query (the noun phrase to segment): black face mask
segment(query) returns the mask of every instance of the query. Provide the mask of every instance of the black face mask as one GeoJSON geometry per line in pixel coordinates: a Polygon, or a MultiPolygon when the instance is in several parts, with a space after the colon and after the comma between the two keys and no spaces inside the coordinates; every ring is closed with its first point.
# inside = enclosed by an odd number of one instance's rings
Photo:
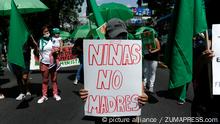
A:
{"type": "Polygon", "coordinates": [[[50,37],[43,37],[43,39],[49,41],[50,39],[50,37]]]}

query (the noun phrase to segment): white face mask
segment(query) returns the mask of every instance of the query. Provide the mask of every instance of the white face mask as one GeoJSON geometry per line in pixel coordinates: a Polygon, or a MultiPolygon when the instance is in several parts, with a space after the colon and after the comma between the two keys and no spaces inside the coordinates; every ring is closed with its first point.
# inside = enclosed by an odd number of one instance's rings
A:
{"type": "Polygon", "coordinates": [[[47,33],[42,36],[44,37],[49,37],[50,35],[50,33],[47,33]]]}

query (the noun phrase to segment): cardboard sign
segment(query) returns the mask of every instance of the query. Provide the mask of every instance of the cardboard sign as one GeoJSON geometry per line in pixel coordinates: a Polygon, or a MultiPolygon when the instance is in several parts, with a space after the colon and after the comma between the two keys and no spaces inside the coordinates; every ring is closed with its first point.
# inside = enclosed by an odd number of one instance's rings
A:
{"type": "Polygon", "coordinates": [[[213,58],[212,62],[212,66],[213,82],[213,95],[220,95],[220,75],[219,77],[220,71],[220,24],[215,24],[214,26],[213,24],[212,31],[212,48],[214,52],[215,56],[213,58]]]}
{"type": "Polygon", "coordinates": [[[84,40],[84,67],[85,89],[87,89],[89,93],[85,106],[85,115],[92,116],[138,116],[141,114],[141,110],[138,104],[138,96],[141,95],[142,83],[142,48],[140,40],[84,40]]]}
{"type": "MultiPolygon", "coordinates": [[[[58,58],[59,58],[61,66],[62,67],[67,67],[79,65],[79,61],[77,57],[76,59],[76,55],[73,55],[72,52],[72,47],[74,46],[64,46],[63,48],[63,52],[59,54],[58,58]]],[[[32,48],[31,55],[30,70],[39,70],[39,60],[35,57],[33,53],[33,49],[32,48]]]]}

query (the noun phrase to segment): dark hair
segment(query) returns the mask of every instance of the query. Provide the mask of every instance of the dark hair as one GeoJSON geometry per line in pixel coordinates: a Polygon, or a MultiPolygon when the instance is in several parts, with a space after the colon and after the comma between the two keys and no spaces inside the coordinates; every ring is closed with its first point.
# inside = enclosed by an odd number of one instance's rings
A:
{"type": "Polygon", "coordinates": [[[41,33],[46,29],[50,30],[49,29],[49,26],[48,25],[44,25],[41,29],[41,33]]]}

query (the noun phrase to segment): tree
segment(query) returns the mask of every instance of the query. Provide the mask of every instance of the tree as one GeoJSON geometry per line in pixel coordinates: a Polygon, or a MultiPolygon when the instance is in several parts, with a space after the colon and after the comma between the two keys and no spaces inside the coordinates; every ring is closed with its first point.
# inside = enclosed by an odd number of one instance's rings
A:
{"type": "Polygon", "coordinates": [[[63,28],[69,31],[73,29],[76,24],[77,26],[78,22],[78,13],[82,12],[81,11],[81,7],[84,1],[85,0],[42,0],[50,9],[46,14],[46,16],[49,15],[49,18],[51,22],[48,22],[48,24],[51,24],[57,27],[61,26],[63,28]]]}

